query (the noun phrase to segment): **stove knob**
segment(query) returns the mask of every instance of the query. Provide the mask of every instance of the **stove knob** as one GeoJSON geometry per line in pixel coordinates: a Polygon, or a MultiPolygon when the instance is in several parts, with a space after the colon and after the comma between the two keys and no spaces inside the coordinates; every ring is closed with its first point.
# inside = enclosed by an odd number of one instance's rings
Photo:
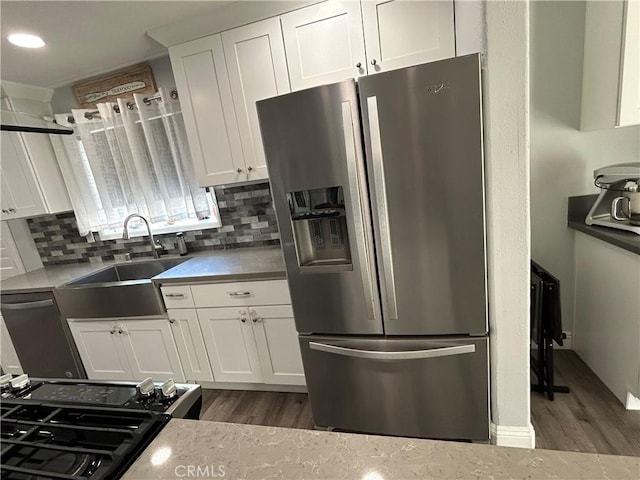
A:
{"type": "Polygon", "coordinates": [[[12,379],[13,378],[11,374],[5,374],[1,376],[0,377],[0,391],[8,390],[11,385],[10,383],[12,379]]]}
{"type": "Polygon", "coordinates": [[[177,394],[177,388],[173,379],[169,379],[163,383],[160,388],[160,394],[163,399],[169,399],[175,397],[177,394]]]}
{"type": "Polygon", "coordinates": [[[29,386],[30,382],[29,378],[27,374],[23,374],[13,378],[10,382],[11,388],[14,390],[20,390],[28,386],[29,386]]]}
{"type": "Polygon", "coordinates": [[[140,382],[136,387],[137,395],[139,399],[144,399],[152,397],[155,393],[155,386],[151,377],[149,377],[140,382]]]}

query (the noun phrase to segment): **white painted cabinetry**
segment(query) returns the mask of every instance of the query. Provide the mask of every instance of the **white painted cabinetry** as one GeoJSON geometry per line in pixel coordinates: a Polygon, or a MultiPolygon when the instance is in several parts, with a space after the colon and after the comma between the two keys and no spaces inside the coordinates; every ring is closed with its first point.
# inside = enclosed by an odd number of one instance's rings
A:
{"type": "Polygon", "coordinates": [[[236,112],[246,167],[246,179],[249,181],[268,178],[265,154],[262,142],[256,106],[256,101],[290,92],[288,73],[280,22],[278,18],[272,18],[227,31],[222,33],[222,39],[236,112]]]}
{"type": "Polygon", "coordinates": [[[187,381],[212,381],[214,380],[197,314],[195,309],[184,308],[168,309],[169,320],[185,376],[187,381]]]}
{"type": "Polygon", "coordinates": [[[184,376],[171,330],[170,324],[167,318],[139,319],[122,319],[91,320],[73,319],[68,321],[71,332],[88,375],[89,379],[108,380],[141,380],[150,376],[159,381],[172,378],[176,381],[184,381],[184,376]]]}
{"type": "Polygon", "coordinates": [[[246,178],[242,171],[245,167],[241,144],[221,38],[221,34],[216,34],[169,48],[169,52],[183,115],[192,158],[199,183],[202,187],[242,181],[246,178]]]}
{"type": "Polygon", "coordinates": [[[369,73],[381,72],[443,59],[455,56],[454,0],[435,1],[376,0],[361,2],[365,42],[369,73]]]}
{"type": "Polygon", "coordinates": [[[15,242],[7,221],[2,221],[0,227],[0,281],[26,272],[15,242]]]}
{"type": "Polygon", "coordinates": [[[4,373],[15,374],[22,374],[23,372],[21,365],[10,336],[2,316],[0,316],[0,365],[4,373]]]}
{"type": "Polygon", "coordinates": [[[257,348],[251,322],[248,318],[247,308],[226,307],[228,308],[208,308],[198,309],[198,316],[203,333],[215,379],[222,382],[234,382],[263,383],[263,378],[257,348]]]}
{"type": "Polygon", "coordinates": [[[378,0],[357,2],[328,2],[303,8],[281,16],[282,25],[292,90],[297,90],[339,81],[365,74],[391,70],[455,56],[454,1],[428,1],[378,0]]]}
{"type": "Polygon", "coordinates": [[[640,124],[640,0],[613,0],[605,2],[586,2],[581,121],[581,130],[590,130],[640,124]]]}
{"type": "Polygon", "coordinates": [[[325,2],[300,9],[281,16],[282,28],[287,56],[289,75],[292,90],[299,90],[325,84],[337,82],[367,73],[365,50],[360,3],[353,1],[345,2],[325,2]]]}
{"type": "Polygon", "coordinates": [[[206,361],[210,364],[214,382],[254,384],[261,383],[276,385],[305,385],[305,381],[302,362],[288,288],[286,280],[256,281],[168,286],[161,287],[164,300],[174,306],[196,307],[169,309],[169,318],[175,320],[174,329],[180,317],[189,322],[190,335],[197,340],[199,333],[194,320],[196,315],[204,345],[204,349],[194,346],[181,345],[180,335],[174,330],[174,334],[186,376],[190,378],[189,365],[197,364],[201,370],[206,361]]]}
{"type": "Polygon", "coordinates": [[[278,18],[273,18],[171,47],[169,52],[184,117],[189,143],[200,186],[208,186],[257,180],[267,178],[266,164],[255,104],[259,100],[289,92],[289,83],[282,36],[278,18]]]}
{"type": "MultiPolygon", "coordinates": [[[[64,182],[50,141],[47,135],[32,133],[24,133],[3,131],[0,139],[2,164],[1,175],[1,220],[27,217],[70,210],[72,208],[64,182]]],[[[2,99],[2,109],[23,112],[38,116],[51,115],[50,103],[30,99],[9,97],[2,99]]],[[[22,92],[21,85],[3,81],[3,88],[12,91],[22,92]]]]}

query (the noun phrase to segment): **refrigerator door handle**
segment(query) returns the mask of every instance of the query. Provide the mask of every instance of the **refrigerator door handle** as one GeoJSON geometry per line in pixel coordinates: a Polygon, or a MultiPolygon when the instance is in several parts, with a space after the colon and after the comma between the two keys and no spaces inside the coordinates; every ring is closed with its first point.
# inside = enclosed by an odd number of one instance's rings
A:
{"type": "Polygon", "coordinates": [[[378,216],[380,236],[383,277],[382,285],[384,290],[383,305],[385,320],[397,320],[398,316],[393,265],[386,186],[384,176],[384,169],[377,101],[377,96],[367,97],[368,116],[372,156],[373,172],[375,187],[375,202],[378,216]]]}
{"type": "Polygon", "coordinates": [[[347,164],[349,183],[349,190],[352,201],[352,206],[354,221],[354,228],[360,267],[360,271],[367,300],[366,304],[367,308],[368,318],[375,320],[374,297],[375,293],[370,262],[371,260],[367,236],[366,226],[370,223],[365,221],[361,202],[360,179],[358,173],[358,165],[356,154],[355,135],[353,125],[353,115],[351,102],[347,101],[342,102],[342,115],[345,145],[347,164]]]}
{"type": "Polygon", "coordinates": [[[376,351],[355,349],[328,344],[315,342],[309,342],[310,349],[316,350],[338,355],[375,360],[399,360],[422,359],[457,355],[471,353],[475,353],[475,344],[456,345],[424,350],[396,351],[376,351]]]}

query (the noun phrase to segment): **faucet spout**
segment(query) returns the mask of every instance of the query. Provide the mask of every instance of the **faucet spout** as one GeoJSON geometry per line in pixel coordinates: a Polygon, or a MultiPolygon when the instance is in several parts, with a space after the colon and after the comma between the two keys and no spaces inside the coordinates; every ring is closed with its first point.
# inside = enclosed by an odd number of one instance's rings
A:
{"type": "Polygon", "coordinates": [[[154,239],[149,223],[146,218],[139,214],[135,213],[128,215],[124,221],[123,228],[123,239],[127,240],[130,238],[128,230],[128,225],[129,221],[133,218],[138,218],[142,220],[145,224],[147,228],[149,236],[149,240],[154,258],[160,258],[160,254],[159,251],[163,249],[161,245],[157,245],[154,239]]]}

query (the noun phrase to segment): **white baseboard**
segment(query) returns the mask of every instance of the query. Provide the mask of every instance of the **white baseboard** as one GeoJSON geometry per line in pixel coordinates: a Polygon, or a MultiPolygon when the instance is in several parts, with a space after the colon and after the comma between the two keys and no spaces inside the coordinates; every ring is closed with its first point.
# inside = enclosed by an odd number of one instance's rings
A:
{"type": "Polygon", "coordinates": [[[627,396],[626,400],[625,405],[626,410],[640,410],[640,398],[638,398],[629,392],[627,392],[627,396]]]}
{"type": "Polygon", "coordinates": [[[498,446],[514,447],[519,448],[527,448],[531,449],[535,448],[535,432],[533,427],[530,423],[528,427],[498,425],[491,423],[490,431],[491,433],[491,443],[498,446]]]}

